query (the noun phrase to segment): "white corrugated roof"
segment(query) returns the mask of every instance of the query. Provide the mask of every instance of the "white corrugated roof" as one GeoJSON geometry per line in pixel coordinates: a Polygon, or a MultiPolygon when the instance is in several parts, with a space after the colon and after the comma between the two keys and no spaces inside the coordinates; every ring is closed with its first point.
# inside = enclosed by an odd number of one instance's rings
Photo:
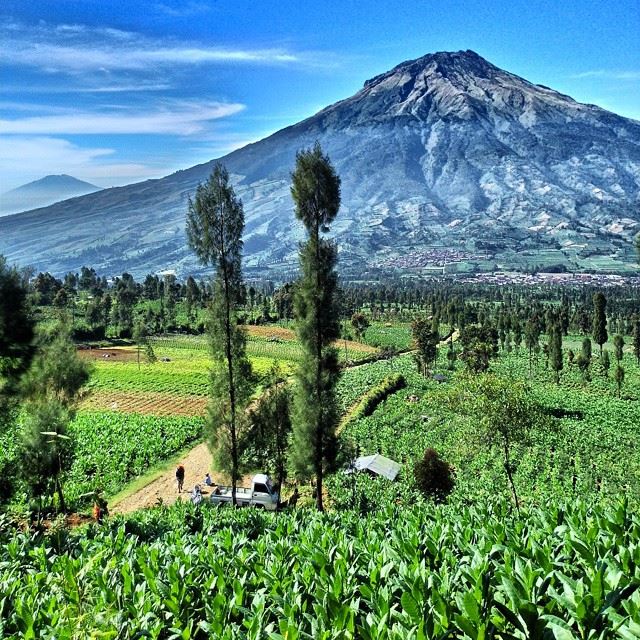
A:
{"type": "Polygon", "coordinates": [[[359,457],[355,462],[355,468],[359,470],[366,470],[387,478],[390,480],[394,480],[400,471],[401,465],[398,463],[386,457],[379,454],[374,454],[374,455],[359,457]]]}

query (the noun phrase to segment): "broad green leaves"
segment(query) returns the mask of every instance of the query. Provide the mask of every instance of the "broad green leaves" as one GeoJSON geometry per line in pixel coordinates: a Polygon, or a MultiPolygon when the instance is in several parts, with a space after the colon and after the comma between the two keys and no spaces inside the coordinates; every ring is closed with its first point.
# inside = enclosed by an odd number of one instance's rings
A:
{"type": "Polygon", "coordinates": [[[48,638],[100,637],[109,638],[153,638],[306,639],[351,639],[511,638],[524,639],[581,638],[638,638],[640,603],[640,519],[622,503],[610,508],[568,503],[562,507],[562,525],[557,507],[524,508],[520,519],[510,516],[508,504],[500,501],[484,505],[389,509],[368,518],[351,513],[316,514],[305,510],[291,515],[205,509],[202,532],[190,533],[183,524],[193,508],[189,505],[158,509],[72,534],[63,547],[53,549],[48,541],[17,533],[4,521],[0,521],[0,615],[5,636],[48,638]]]}

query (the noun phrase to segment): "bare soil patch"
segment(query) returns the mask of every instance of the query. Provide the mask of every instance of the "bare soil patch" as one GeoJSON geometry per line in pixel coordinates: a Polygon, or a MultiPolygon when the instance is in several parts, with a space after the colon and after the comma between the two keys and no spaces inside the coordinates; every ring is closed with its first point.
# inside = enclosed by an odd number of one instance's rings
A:
{"type": "Polygon", "coordinates": [[[87,359],[96,360],[134,361],[137,360],[137,350],[130,348],[112,347],[114,348],[98,348],[78,349],[78,354],[82,357],[87,359]]]}
{"type": "Polygon", "coordinates": [[[295,332],[291,329],[275,326],[245,325],[244,326],[250,336],[270,339],[271,337],[289,341],[295,341],[296,337],[295,332]]]}
{"type": "Polygon", "coordinates": [[[81,408],[86,409],[116,411],[124,413],[135,413],[147,415],[166,416],[201,416],[205,415],[208,399],[203,396],[180,396],[156,392],[126,392],[94,391],[82,401],[81,408]]]}
{"type": "MultiPolygon", "coordinates": [[[[181,458],[178,463],[184,465],[185,471],[184,490],[178,495],[175,474],[175,467],[171,467],[138,491],[109,506],[110,513],[117,514],[129,513],[140,509],[152,507],[159,504],[170,505],[179,500],[188,500],[195,484],[200,484],[203,494],[207,500],[211,490],[203,484],[205,475],[208,471],[216,484],[230,484],[229,478],[213,469],[213,461],[211,453],[206,443],[200,443],[181,458]]],[[[252,476],[246,476],[239,482],[239,486],[250,486],[252,476]]]]}

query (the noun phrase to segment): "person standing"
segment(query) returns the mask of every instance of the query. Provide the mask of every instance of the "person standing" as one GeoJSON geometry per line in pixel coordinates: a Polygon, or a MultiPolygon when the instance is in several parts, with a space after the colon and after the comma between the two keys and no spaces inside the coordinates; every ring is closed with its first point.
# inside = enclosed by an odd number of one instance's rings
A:
{"type": "Polygon", "coordinates": [[[178,493],[182,492],[184,482],[185,474],[185,470],[183,465],[179,464],[176,470],[176,481],[177,485],[178,493]]]}

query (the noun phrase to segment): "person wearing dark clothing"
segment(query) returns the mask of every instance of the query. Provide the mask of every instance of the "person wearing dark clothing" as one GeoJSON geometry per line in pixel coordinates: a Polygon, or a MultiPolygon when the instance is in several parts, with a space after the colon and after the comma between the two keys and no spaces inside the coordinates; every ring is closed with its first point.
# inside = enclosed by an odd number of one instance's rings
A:
{"type": "Polygon", "coordinates": [[[185,475],[185,471],[184,466],[181,464],[177,466],[175,477],[176,475],[176,480],[178,491],[180,494],[183,488],[185,475]]]}

